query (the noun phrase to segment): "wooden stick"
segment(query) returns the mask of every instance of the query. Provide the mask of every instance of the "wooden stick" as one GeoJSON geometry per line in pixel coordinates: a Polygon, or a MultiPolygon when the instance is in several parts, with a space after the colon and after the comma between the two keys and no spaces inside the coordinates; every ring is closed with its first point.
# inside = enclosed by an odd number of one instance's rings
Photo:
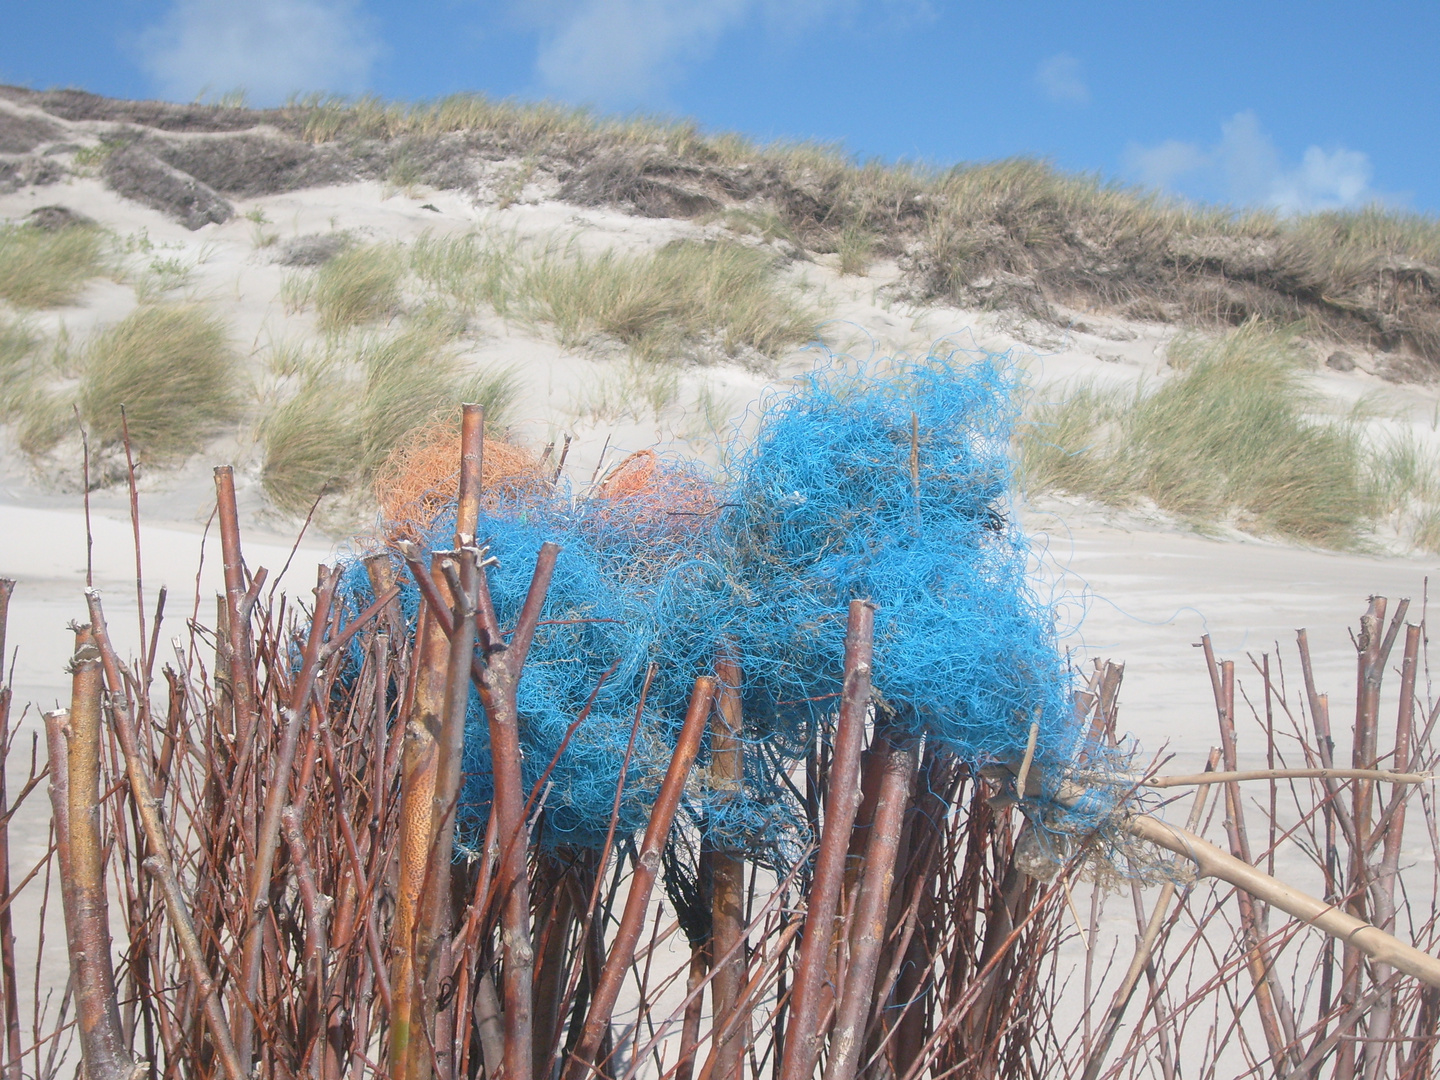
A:
{"type": "Polygon", "coordinates": [[[461,458],[458,491],[455,546],[459,548],[475,545],[482,485],[484,409],[480,404],[466,403],[462,407],[461,458]]]}
{"type": "Polygon", "coordinates": [[[70,952],[83,1061],[88,1080],[127,1080],[138,1068],[123,1038],[113,969],[105,872],[106,851],[101,832],[101,748],[103,683],[100,656],[90,625],[75,627],[76,650],[71,660],[72,692],[67,753],[70,884],[72,900],[66,911],[71,948],[70,952]]]}
{"type": "MultiPolygon", "coordinates": [[[[309,715],[311,692],[317,676],[321,649],[340,575],[340,570],[321,567],[315,609],[300,671],[294,685],[288,707],[283,710],[285,723],[279,748],[269,776],[259,831],[257,854],[248,885],[246,915],[247,925],[242,958],[241,981],[245,1002],[252,1007],[258,1004],[262,951],[274,863],[280,840],[281,816],[287,801],[303,718],[309,715]]],[[[243,1071],[252,1051],[248,1044],[237,1044],[243,1071]]]]}
{"type": "MultiPolygon", "coordinates": [[[[714,1074],[717,1080],[740,1080],[739,1073],[749,1033],[748,1023],[729,1024],[745,984],[745,947],[739,946],[743,924],[744,864],[741,853],[705,844],[701,857],[707,861],[712,883],[712,927],[710,956],[728,958],[714,966],[711,978],[712,1028],[717,1033],[727,1029],[731,1033],[717,1044],[714,1074]]],[[[711,727],[710,778],[716,790],[740,794],[744,780],[744,750],[740,690],[741,672],[731,653],[725,651],[716,663],[716,680],[719,685],[711,727]]]]}
{"type": "Polygon", "coordinates": [[[174,929],[225,1073],[232,1080],[243,1080],[237,1049],[175,870],[167,832],[147,766],[141,751],[128,700],[125,696],[119,660],[110,640],[99,594],[94,588],[85,590],[96,645],[100,652],[105,676],[111,687],[111,714],[126,766],[132,799],[136,806],[150,852],[143,862],[145,869],[157,879],[174,929]]]}
{"type": "Polygon", "coordinates": [[[867,841],[864,866],[855,906],[850,960],[836,1014],[836,1018],[824,1080],[853,1080],[864,1043],[864,1026],[871,1010],[873,989],[881,951],[899,841],[917,765],[917,747],[915,739],[895,733],[881,733],[884,743],[884,766],[874,820],[867,841]]]}
{"type": "Polygon", "coordinates": [[[680,736],[647,826],[616,937],[599,976],[582,1031],[563,1074],[565,1080],[580,1080],[594,1069],[596,1057],[641,935],[662,853],[703,733],[715,694],[715,680],[702,676],[696,681],[680,736]]]}
{"type": "Polygon", "coordinates": [[[825,805],[825,819],[815,866],[789,1013],[790,1017],[780,1071],[780,1080],[810,1080],[818,1050],[819,1000],[834,927],[836,907],[843,882],[845,858],[859,798],[858,771],[861,743],[870,697],[874,604],[856,599],[850,603],[844,663],[844,680],[825,805]]]}
{"type": "Polygon", "coordinates": [[[530,930],[529,891],[526,861],[528,842],[524,812],[525,796],[518,725],[517,691],[523,667],[538,624],[560,549],[548,541],[541,548],[528,592],[509,643],[505,643],[491,601],[486,574],[478,574],[479,596],[475,619],[480,640],[488,652],[477,685],[489,725],[494,783],[493,813],[497,815],[497,833],[501,856],[496,888],[502,900],[503,1018],[505,1030],[504,1080],[531,1080],[533,1041],[532,1019],[534,958],[530,930]]]}
{"type": "Polygon", "coordinates": [[[1139,782],[1145,787],[1164,788],[1262,780],[1307,779],[1365,780],[1405,785],[1424,783],[1435,779],[1435,773],[1392,772],[1383,770],[1339,768],[1268,769],[1223,771],[1208,773],[1152,777],[1139,782]]]}
{"type": "Polygon", "coordinates": [[[0,684],[0,728],[0,896],[8,900],[0,914],[0,977],[4,981],[5,1080],[22,1080],[23,1068],[13,918],[8,901],[11,895],[9,828],[9,804],[6,783],[6,764],[10,742],[11,680],[6,680],[4,670],[9,601],[16,582],[11,579],[0,579],[0,684]]]}
{"type": "Polygon", "coordinates": [[[418,642],[412,654],[414,691],[404,737],[399,834],[399,867],[394,927],[391,940],[392,992],[389,1058],[392,1080],[410,1080],[412,1018],[416,996],[416,932],[427,865],[433,841],[433,800],[437,763],[436,742],[443,713],[448,642],[432,607],[421,607],[417,632],[418,642]]]}
{"type": "MultiPolygon", "coordinates": [[[[449,643],[431,813],[431,831],[434,838],[428,858],[424,907],[416,951],[423,966],[419,973],[428,987],[437,980],[436,959],[446,951],[454,930],[451,885],[456,811],[461,791],[466,719],[471,682],[469,669],[474,650],[475,633],[474,612],[478,562],[476,549],[467,547],[451,553],[435,553],[434,557],[449,586],[454,602],[454,631],[449,643]]],[[[448,1076],[449,1069],[444,1067],[453,1049],[439,1044],[435,1048],[442,1076],[448,1076]]],[[[453,994],[446,1011],[454,1009],[453,994]]],[[[427,1015],[432,1006],[427,999],[427,1015]]]]}
{"type": "Polygon", "coordinates": [[[1201,875],[1222,880],[1353,946],[1377,962],[1385,963],[1434,987],[1440,988],[1440,960],[1402,942],[1374,926],[1340,909],[1292,888],[1219,849],[1194,833],[1141,814],[1129,819],[1122,826],[1130,833],[1193,861],[1201,875]]]}

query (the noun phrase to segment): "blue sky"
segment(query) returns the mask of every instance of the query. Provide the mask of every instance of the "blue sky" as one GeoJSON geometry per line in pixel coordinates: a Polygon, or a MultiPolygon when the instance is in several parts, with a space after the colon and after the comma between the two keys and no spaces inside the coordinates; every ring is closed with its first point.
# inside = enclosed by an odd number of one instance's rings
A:
{"type": "Polygon", "coordinates": [[[323,90],[416,99],[465,90],[693,117],[709,130],[738,130],[761,140],[795,138],[838,142],[860,156],[944,163],[1026,154],[1207,200],[1299,211],[1375,201],[1432,213],[1440,210],[1440,5],[1431,2],[1074,3],[1019,1],[985,4],[918,0],[268,0],[0,0],[0,80],[36,87],[76,86],[108,95],[186,100],[244,87],[254,103],[277,103],[292,91],[323,90]]]}

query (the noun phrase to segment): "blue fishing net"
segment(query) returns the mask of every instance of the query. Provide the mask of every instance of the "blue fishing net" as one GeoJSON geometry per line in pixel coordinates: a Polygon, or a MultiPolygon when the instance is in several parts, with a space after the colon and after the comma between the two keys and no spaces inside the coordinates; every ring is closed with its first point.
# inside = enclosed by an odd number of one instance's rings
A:
{"type": "MultiPolygon", "coordinates": [[[[1011,514],[1011,440],[1016,397],[1015,373],[1004,356],[957,352],[854,368],[835,362],[761,402],[756,429],[721,475],[705,476],[695,463],[659,461],[648,481],[623,493],[520,492],[490,500],[478,532],[500,564],[489,571],[489,586],[502,627],[514,627],[541,543],[553,540],[563,548],[519,690],[525,778],[534,787],[547,769],[541,842],[589,847],[604,842],[618,799],[617,836],[643,828],[668,763],[696,676],[712,673],[722,652],[739,661],[745,717],[746,775],[740,788],[709,783],[705,749],[687,790],[687,812],[713,839],[779,865],[805,840],[803,806],[793,778],[838,704],[848,603],[855,597],[876,603],[874,681],[878,707],[889,720],[972,763],[1020,758],[1033,720],[1041,724],[1037,761],[1064,762],[1078,735],[1048,613],[1027,579],[1027,545],[1011,514]],[[588,704],[589,712],[560,753],[561,741],[588,704]]],[[[487,724],[472,694],[460,828],[461,842],[478,843],[491,795],[487,724]]],[[[351,567],[341,583],[346,602],[357,611],[372,599],[365,575],[351,567]]],[[[437,551],[453,544],[454,514],[431,525],[423,547],[437,551]]],[[[420,596],[401,567],[402,609],[412,627],[420,596]]]]}

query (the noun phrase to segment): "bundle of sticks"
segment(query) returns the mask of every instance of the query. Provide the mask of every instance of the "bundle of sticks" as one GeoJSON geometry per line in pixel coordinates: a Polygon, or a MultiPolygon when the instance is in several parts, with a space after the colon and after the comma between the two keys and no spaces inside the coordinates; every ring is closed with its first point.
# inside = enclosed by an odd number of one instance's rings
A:
{"type": "MultiPolygon", "coordinates": [[[[1233,665],[1212,658],[1222,745],[1198,777],[1137,776],[1135,789],[1199,785],[1188,830],[1133,812],[1119,826],[1198,871],[1149,888],[1132,882],[1139,934],[1125,970],[1096,963],[1106,855],[1101,836],[1079,836],[1048,881],[1026,875],[1017,857],[1038,800],[1081,796],[1042,777],[1031,759],[982,771],[886,726],[871,692],[873,607],[861,598],[849,605],[842,698],[791,783],[806,809],[814,842],[780,871],[706,839],[682,808],[702,766],[707,785],[742,784],[748,744],[733,663],[696,674],[689,708],[643,834],[610,833],[598,850],[549,845],[544,838],[546,781],[524,784],[517,693],[558,553],[543,547],[517,625],[499,626],[489,597],[479,518],[483,415],[465,409],[455,547],[426,559],[404,552],[424,602],[414,628],[401,616],[394,559],[367,560],[376,602],[348,619],[334,602],[340,571],[322,566],[308,611],[266,586],[268,571],[245,566],[231,471],[215,470],[225,585],[211,629],[191,618],[162,659],[163,589],[136,657],[118,655],[98,592],[86,590],[86,623],[75,626],[71,707],[44,714],[49,766],[32,765],[15,801],[0,788],[0,964],[4,1078],[59,1076],[75,1043],[88,1080],[144,1076],[556,1080],[712,1080],[1179,1075],[1179,1057],[1192,1042],[1210,1062],[1237,1051],[1275,1075],[1427,1076],[1432,1063],[1440,974],[1433,886],[1428,914],[1411,908],[1401,869],[1410,792],[1425,792],[1438,707],[1416,726],[1420,628],[1406,627],[1399,726],[1386,771],[1377,747],[1381,677],[1405,610],[1385,630],[1383,601],[1367,615],[1354,767],[1337,768],[1325,697],[1315,692],[1305,651],[1306,701],[1293,710],[1263,668],[1270,761],[1255,776],[1238,772],[1233,665]],[[33,988],[27,1040],[10,907],[21,890],[54,883],[61,898],[71,975],[57,1011],[33,988]],[[473,686],[487,722],[495,792],[478,844],[457,845],[466,713],[473,686]],[[50,854],[12,886],[7,830],[17,805],[48,776],[54,814],[50,854]],[[1259,869],[1286,838],[1312,837],[1325,895],[1315,900],[1259,869]],[[1258,778],[1270,791],[1268,848],[1251,850],[1240,784],[1258,778]],[[1201,839],[1206,791],[1223,790],[1228,853],[1201,839]],[[1276,759],[1275,702],[1306,756],[1299,770],[1276,759]],[[1279,973],[1318,970],[1320,995],[1290,1000],[1279,973]],[[1234,1013],[1228,1029],[1191,1027],[1217,1001],[1234,1013]],[[1296,792],[1299,822],[1282,829],[1279,791],[1296,792]],[[1073,894],[1094,880],[1088,927],[1073,894]],[[1416,948],[1390,933],[1405,911],[1416,948]],[[1239,933],[1213,933],[1233,916],[1239,933]],[[1294,918],[1273,927],[1271,908],[1294,918]]],[[[1100,664],[1076,695],[1077,717],[1095,739],[1114,738],[1122,669],[1100,664]]],[[[0,751],[14,746],[7,687],[0,702],[0,751]]]]}

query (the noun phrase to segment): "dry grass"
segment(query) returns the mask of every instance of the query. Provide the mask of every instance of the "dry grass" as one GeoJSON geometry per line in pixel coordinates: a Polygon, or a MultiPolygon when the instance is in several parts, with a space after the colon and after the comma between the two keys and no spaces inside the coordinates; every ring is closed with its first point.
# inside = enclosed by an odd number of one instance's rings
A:
{"type": "Polygon", "coordinates": [[[331,259],[316,272],[308,298],[316,307],[319,327],[324,333],[331,334],[362,324],[385,319],[396,313],[400,306],[405,267],[403,255],[395,245],[379,244],[350,249],[331,259]]]}
{"type": "Polygon", "coordinates": [[[766,250],[734,243],[677,242],[654,251],[630,254],[608,251],[595,255],[583,254],[573,245],[528,246],[511,237],[477,233],[448,238],[422,237],[410,250],[410,264],[417,277],[446,305],[468,317],[483,306],[501,315],[552,328],[566,347],[585,347],[617,341],[638,361],[651,365],[678,360],[707,361],[720,358],[764,362],[777,357],[785,348],[808,341],[816,331],[819,314],[777,279],[778,259],[766,250]]]}
{"type": "Polygon", "coordinates": [[[652,362],[711,352],[733,357],[748,353],[774,359],[786,346],[802,343],[814,335],[818,315],[775,282],[775,260],[769,253],[735,244],[676,243],[651,253],[624,256],[611,252],[592,257],[554,250],[535,260],[516,281],[516,307],[538,320],[554,326],[565,344],[579,345],[600,334],[624,343],[637,358],[652,362]]]}
{"type": "Polygon", "coordinates": [[[123,435],[122,404],[136,460],[146,464],[166,464],[196,451],[215,430],[240,415],[239,366],[223,322],[196,305],[144,305],[76,350],[64,338],[49,344],[21,323],[0,325],[0,403],[15,428],[20,448],[32,456],[46,453],[74,426],[76,409],[96,451],[120,444],[123,435]]]}
{"type": "Polygon", "coordinates": [[[302,512],[323,492],[356,492],[368,485],[389,454],[415,429],[458,413],[461,402],[474,401],[484,404],[492,422],[500,422],[516,391],[515,376],[507,370],[476,373],[466,371],[455,350],[453,328],[420,325],[389,336],[371,335],[299,365],[292,394],[262,421],[259,432],[264,454],[263,483],[274,502],[287,510],[302,512]]]}
{"type": "Polygon", "coordinates": [[[194,452],[217,427],[236,420],[240,414],[239,362],[232,350],[224,323],[199,306],[144,306],[91,341],[82,354],[76,400],[94,441],[99,445],[120,441],[122,433],[120,408],[123,404],[131,442],[139,460],[154,462],[173,460],[194,452]]]}
{"type": "Polygon", "coordinates": [[[1376,507],[1365,469],[1363,444],[1353,423],[1317,417],[1318,403],[1294,357],[1292,340],[1252,323],[1209,343],[1193,339],[1171,347],[1172,362],[1181,373],[1153,387],[1141,384],[1130,390],[1080,385],[1059,402],[1037,406],[1020,448],[1025,484],[1030,491],[1061,490],[1122,506],[1146,497],[1165,510],[1199,523],[1229,519],[1244,528],[1334,547],[1352,546],[1376,507]]]}
{"type": "Polygon", "coordinates": [[[88,280],[105,272],[103,237],[98,229],[81,223],[56,229],[42,229],[32,225],[0,226],[0,298],[20,308],[50,308],[72,303],[88,280]]]}

